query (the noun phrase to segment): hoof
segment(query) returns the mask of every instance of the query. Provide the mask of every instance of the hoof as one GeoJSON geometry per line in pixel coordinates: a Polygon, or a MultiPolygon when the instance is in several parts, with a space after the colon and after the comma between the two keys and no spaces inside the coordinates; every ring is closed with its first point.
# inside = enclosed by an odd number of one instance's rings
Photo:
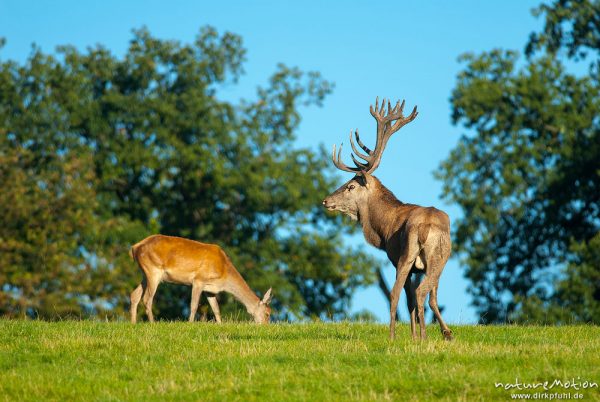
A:
{"type": "Polygon", "coordinates": [[[448,341],[452,341],[454,339],[452,333],[453,332],[449,330],[445,330],[442,332],[445,340],[448,341]]]}

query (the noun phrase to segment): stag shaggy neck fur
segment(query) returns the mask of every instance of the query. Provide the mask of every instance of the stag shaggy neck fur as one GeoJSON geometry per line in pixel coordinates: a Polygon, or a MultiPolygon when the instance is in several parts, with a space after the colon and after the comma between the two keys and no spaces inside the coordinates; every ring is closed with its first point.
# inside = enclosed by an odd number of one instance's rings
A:
{"type": "Polygon", "coordinates": [[[364,236],[368,243],[380,249],[385,249],[386,239],[390,237],[391,224],[394,219],[396,209],[403,205],[393,194],[390,190],[385,187],[375,176],[370,176],[369,185],[373,187],[371,191],[368,203],[360,205],[358,212],[358,220],[362,225],[364,236]]]}
{"type": "Polygon", "coordinates": [[[379,179],[374,176],[369,176],[369,185],[373,187],[370,192],[368,203],[360,206],[358,213],[358,220],[361,224],[363,229],[363,233],[368,243],[387,252],[387,243],[402,227],[408,214],[418,206],[401,202],[390,190],[383,185],[379,179]]]}

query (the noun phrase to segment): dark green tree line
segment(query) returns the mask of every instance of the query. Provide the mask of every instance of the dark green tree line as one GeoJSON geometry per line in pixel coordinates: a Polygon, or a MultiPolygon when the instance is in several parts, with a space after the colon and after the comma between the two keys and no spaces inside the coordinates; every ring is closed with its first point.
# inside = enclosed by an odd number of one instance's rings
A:
{"type": "Polygon", "coordinates": [[[454,242],[465,265],[475,304],[483,322],[503,322],[509,320],[557,323],[574,322],[600,322],[600,119],[600,1],[582,1],[558,0],[538,7],[533,13],[544,17],[544,29],[531,35],[526,45],[524,58],[516,52],[497,49],[478,55],[468,54],[461,57],[466,66],[459,76],[451,97],[453,123],[468,130],[443,164],[438,177],[443,180],[445,197],[461,206],[464,215],[455,228],[454,242]]]}
{"type": "MultiPolygon", "coordinates": [[[[159,40],[143,29],[134,32],[128,51],[121,59],[100,45],[82,52],[68,46],[59,47],[55,56],[34,48],[26,63],[0,61],[0,185],[4,190],[0,196],[0,209],[4,216],[0,231],[0,314],[11,316],[27,315],[45,318],[106,313],[120,314],[127,306],[129,293],[141,277],[127,253],[129,246],[154,232],[177,235],[222,245],[252,288],[261,291],[274,287],[276,314],[281,318],[306,317],[344,317],[353,291],[359,286],[373,282],[377,264],[361,252],[347,248],[341,241],[345,229],[340,219],[325,215],[318,201],[337,184],[324,152],[293,146],[302,106],[320,105],[333,86],[318,75],[279,65],[266,86],[259,88],[255,98],[234,103],[219,99],[219,89],[236,83],[243,72],[245,53],[240,36],[204,27],[193,44],[159,40]]],[[[181,317],[189,304],[189,288],[165,286],[159,290],[155,306],[163,318],[181,317]]],[[[220,301],[235,309],[225,295],[220,301]]]]}

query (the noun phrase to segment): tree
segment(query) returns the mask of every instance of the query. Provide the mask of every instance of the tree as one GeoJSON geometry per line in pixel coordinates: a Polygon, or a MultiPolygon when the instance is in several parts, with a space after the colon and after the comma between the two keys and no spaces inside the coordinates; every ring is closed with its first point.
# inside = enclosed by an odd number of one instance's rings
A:
{"type": "Polygon", "coordinates": [[[119,246],[122,232],[129,229],[129,223],[119,218],[101,216],[95,190],[97,182],[94,172],[92,155],[68,137],[69,118],[58,102],[57,97],[76,97],[72,91],[50,91],[66,84],[65,77],[52,60],[35,49],[26,66],[20,67],[10,61],[0,66],[0,187],[0,208],[3,217],[0,232],[0,314],[8,316],[26,316],[46,318],[59,318],[105,312],[110,309],[123,289],[119,271],[111,268],[118,260],[115,256],[126,250],[119,246]],[[104,231],[110,231],[113,235],[107,236],[104,231]]]}
{"type": "MultiPolygon", "coordinates": [[[[347,230],[339,219],[325,214],[317,201],[336,184],[324,151],[293,147],[302,107],[320,104],[333,87],[317,73],[306,73],[280,64],[266,87],[258,88],[256,99],[233,103],[219,99],[218,92],[223,86],[236,84],[246,55],[239,36],[228,33],[220,35],[210,27],[202,29],[193,45],[155,39],[146,29],[136,30],[124,58],[117,58],[101,45],[82,53],[70,46],[59,47],[57,56],[45,55],[37,48],[23,67],[11,61],[0,64],[0,119],[5,140],[1,142],[0,157],[12,158],[27,150],[34,159],[46,154],[57,167],[34,163],[35,173],[20,164],[7,164],[5,178],[22,177],[22,192],[32,188],[51,204],[63,198],[69,207],[60,218],[48,212],[39,223],[56,237],[67,239],[57,246],[57,264],[49,277],[58,279],[51,292],[58,305],[71,299],[69,272],[86,265],[82,278],[72,277],[80,285],[70,311],[83,314],[101,311],[87,308],[91,299],[105,311],[121,312],[128,305],[128,295],[141,276],[127,254],[128,246],[155,232],[192,238],[222,245],[253,289],[264,291],[272,285],[275,293],[275,307],[278,318],[345,318],[351,295],[357,287],[371,283],[378,265],[363,253],[344,246],[341,237],[347,230]],[[64,197],[63,189],[31,184],[57,169],[77,184],[68,187],[77,197],[64,197]]],[[[16,305],[13,295],[22,292],[21,273],[40,269],[27,261],[17,270],[10,250],[6,261],[0,260],[2,272],[16,271],[0,291],[1,313],[24,310],[16,305]]],[[[189,288],[165,287],[159,292],[156,303],[161,318],[181,317],[189,304],[189,288]]],[[[16,198],[23,206],[22,216],[38,212],[45,207],[34,199],[29,202],[16,196],[0,200],[11,204],[16,198]]],[[[26,241],[26,235],[20,232],[0,233],[0,241],[26,241]]],[[[38,299],[25,314],[53,317],[53,312],[40,312],[38,299]]],[[[220,302],[232,312],[237,306],[224,297],[220,302]]],[[[14,224],[29,229],[29,221],[14,224]]],[[[34,250],[37,259],[42,252],[34,250]]]]}
{"type": "Polygon", "coordinates": [[[444,181],[444,197],[461,205],[464,215],[457,223],[454,242],[467,268],[466,276],[472,283],[470,290],[483,322],[526,321],[530,320],[556,323],[576,321],[599,323],[600,282],[598,265],[600,217],[600,90],[599,82],[600,2],[558,0],[549,5],[543,5],[533,12],[546,17],[543,32],[532,34],[526,48],[527,59],[521,60],[517,52],[495,50],[476,56],[468,53],[460,58],[467,66],[460,74],[451,98],[453,122],[469,130],[442,165],[438,177],[444,181]],[[564,57],[571,59],[570,69],[565,66],[564,57]],[[582,67],[588,61],[586,73],[582,67]]]}

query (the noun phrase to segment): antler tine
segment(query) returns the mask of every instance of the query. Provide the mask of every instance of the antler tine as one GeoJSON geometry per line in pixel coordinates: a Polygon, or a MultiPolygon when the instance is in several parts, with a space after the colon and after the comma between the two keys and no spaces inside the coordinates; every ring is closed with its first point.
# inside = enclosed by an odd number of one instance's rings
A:
{"type": "Polygon", "coordinates": [[[359,137],[358,130],[356,130],[355,134],[356,140],[359,145],[367,154],[372,155],[372,151],[363,143],[362,142],[359,137]]]}
{"type": "Polygon", "coordinates": [[[390,123],[395,120],[400,120],[404,119],[403,114],[403,109],[405,105],[405,100],[403,100],[401,104],[400,104],[399,100],[396,105],[391,111],[389,107],[388,108],[388,113],[384,118],[385,121],[390,123]]]}
{"type": "Polygon", "coordinates": [[[376,101],[375,106],[374,108],[373,105],[370,105],[370,113],[375,117],[378,113],[378,97],[376,97],[376,101]]]}
{"type": "Polygon", "coordinates": [[[369,155],[365,155],[360,152],[356,147],[352,139],[352,130],[350,133],[350,142],[353,152],[359,157],[363,159],[368,162],[370,161],[370,150],[360,141],[358,133],[358,129],[355,129],[355,134],[357,141],[359,144],[369,155]]]}
{"type": "Polygon", "coordinates": [[[355,130],[355,137],[358,144],[367,154],[363,154],[356,146],[352,138],[352,130],[350,133],[350,143],[354,154],[366,162],[359,161],[351,152],[351,157],[356,167],[349,167],[341,161],[341,156],[342,146],[341,144],[336,157],[336,145],[333,146],[332,160],[335,166],[341,170],[354,173],[372,173],[379,166],[383,152],[390,137],[404,125],[414,120],[418,114],[416,105],[410,114],[406,119],[403,115],[403,109],[405,105],[405,100],[397,101],[396,105],[392,108],[390,100],[382,99],[381,106],[379,103],[379,97],[376,97],[376,101],[374,105],[370,105],[370,112],[377,122],[377,131],[376,142],[374,150],[369,149],[360,139],[358,130],[355,130]],[[386,100],[387,102],[387,114],[386,111],[386,100]]]}
{"type": "Polygon", "coordinates": [[[401,112],[403,108],[404,104],[404,101],[400,111],[400,116],[396,121],[392,127],[391,127],[389,135],[390,135],[397,131],[403,126],[414,120],[417,116],[418,114],[417,110],[417,106],[414,107],[413,110],[409,116],[405,118],[402,116],[401,112]]]}
{"type": "Polygon", "coordinates": [[[413,109],[413,110],[407,119],[408,121],[409,122],[415,119],[418,114],[417,110],[417,106],[416,105],[413,109]]]}
{"type": "Polygon", "coordinates": [[[341,153],[343,144],[341,144],[339,150],[337,154],[337,160],[336,157],[336,147],[334,143],[333,147],[332,156],[332,160],[334,164],[338,169],[349,172],[354,173],[356,173],[363,170],[360,168],[353,168],[349,167],[343,163],[340,159],[341,159],[341,153]]]}
{"type": "MultiPolygon", "coordinates": [[[[377,134],[376,143],[374,151],[369,153],[369,166],[365,173],[371,173],[379,166],[383,152],[389,138],[403,126],[415,119],[417,115],[416,106],[411,114],[406,118],[403,115],[403,111],[405,104],[405,99],[401,103],[397,102],[394,108],[391,107],[391,104],[388,99],[387,114],[382,115],[381,111],[385,111],[384,107],[380,110],[376,107],[375,110],[371,109],[371,113],[377,122],[377,134]]],[[[376,106],[378,105],[376,100],[376,106]]]]}
{"type": "Polygon", "coordinates": [[[370,162],[365,163],[357,160],[354,155],[355,154],[351,154],[351,157],[353,161],[358,168],[361,168],[358,170],[365,170],[369,168],[370,162]]]}
{"type": "Polygon", "coordinates": [[[393,109],[389,100],[387,100],[388,105],[387,108],[387,113],[385,113],[385,104],[386,100],[384,98],[380,108],[378,102],[378,96],[376,99],[375,108],[371,104],[370,111],[372,115],[378,121],[384,123],[388,123],[395,120],[403,118],[402,112],[404,105],[404,99],[400,106],[399,100],[393,109]]]}

